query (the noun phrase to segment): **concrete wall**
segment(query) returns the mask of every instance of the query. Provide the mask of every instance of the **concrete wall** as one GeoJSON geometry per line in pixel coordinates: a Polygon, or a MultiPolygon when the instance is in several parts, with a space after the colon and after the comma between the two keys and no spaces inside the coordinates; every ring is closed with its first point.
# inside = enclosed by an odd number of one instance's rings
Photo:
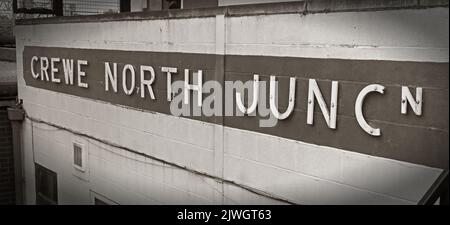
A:
{"type": "MultiPolygon", "coordinates": [[[[415,204],[442,170],[438,168],[365,154],[281,137],[153,112],[131,109],[127,107],[28,86],[23,77],[23,53],[25,46],[56,47],[92,49],[212,54],[219,56],[229,55],[288,56],[301,58],[375,60],[448,63],[448,8],[428,8],[365,12],[341,12],[325,14],[284,14],[225,17],[221,15],[198,18],[113,21],[103,22],[19,25],[16,31],[17,57],[19,80],[19,95],[29,118],[23,124],[23,150],[25,154],[26,202],[34,204],[34,161],[58,173],[59,204],[92,204],[92,191],[121,204],[166,204],[170,203],[229,204],[281,204],[285,203],[312,204],[415,204]],[[75,171],[71,162],[73,141],[83,142],[89,149],[88,171],[81,175],[75,171]],[[221,178],[223,182],[214,181],[209,176],[221,178]],[[192,169],[197,173],[182,168],[192,169]]],[[[448,135],[448,125],[442,131],[448,135]]]]}

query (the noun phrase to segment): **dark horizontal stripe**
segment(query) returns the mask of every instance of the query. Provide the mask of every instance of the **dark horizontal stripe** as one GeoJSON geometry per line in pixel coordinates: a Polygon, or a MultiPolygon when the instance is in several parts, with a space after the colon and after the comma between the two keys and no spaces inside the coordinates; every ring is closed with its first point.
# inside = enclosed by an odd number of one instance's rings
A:
{"type": "MultiPolygon", "coordinates": [[[[160,113],[170,114],[170,103],[166,99],[166,76],[161,70],[161,66],[169,66],[178,68],[178,73],[173,76],[173,80],[184,80],[184,69],[203,70],[204,81],[215,80],[219,82],[240,80],[244,81],[252,79],[253,73],[259,73],[262,80],[268,81],[269,75],[276,75],[280,83],[280,112],[287,106],[289,76],[297,76],[296,103],[295,110],[288,119],[281,121],[273,128],[259,128],[259,117],[187,117],[194,119],[241,129],[253,131],[325,146],[329,146],[376,156],[383,157],[441,168],[448,168],[448,128],[449,120],[448,63],[382,61],[360,60],[313,59],[288,57],[216,55],[184,53],[138,52],[111,50],[96,50],[34,47],[25,47],[23,58],[24,77],[27,85],[54,91],[160,113]],[[86,74],[85,80],[89,85],[88,89],[32,79],[30,68],[31,56],[40,56],[88,60],[89,65],[83,68],[86,74]],[[338,121],[336,130],[328,129],[317,103],[315,105],[314,126],[306,125],[308,78],[316,79],[328,105],[330,101],[331,80],[339,81],[338,121]],[[151,100],[146,92],[146,99],[141,98],[139,92],[127,97],[122,90],[121,69],[127,62],[135,66],[144,65],[152,66],[156,73],[156,80],[153,86],[157,100],[151,100]],[[382,137],[373,137],[364,132],[359,126],[354,115],[355,100],[360,90],[370,83],[377,83],[387,87],[384,95],[377,94],[369,95],[365,101],[364,112],[369,123],[382,129],[382,137]],[[417,116],[408,107],[408,115],[400,115],[401,85],[411,86],[411,92],[415,95],[414,87],[419,86],[424,87],[423,116],[417,116]],[[104,86],[104,65],[105,61],[118,64],[118,93],[106,92],[104,86]]],[[[58,67],[60,71],[59,78],[64,82],[61,62],[58,67]]],[[[136,73],[136,86],[139,87],[139,75],[136,73]]],[[[266,106],[268,106],[268,96],[269,92],[267,87],[266,106]]]]}
{"type": "Polygon", "coordinates": [[[370,60],[323,59],[286,57],[278,57],[266,56],[262,57],[256,56],[235,56],[226,58],[226,72],[242,73],[247,74],[258,73],[262,75],[272,75],[292,77],[293,76],[325,80],[334,80],[355,82],[359,82],[367,84],[371,83],[384,82],[385,85],[409,85],[413,86],[420,85],[423,87],[440,88],[448,89],[448,76],[449,72],[448,63],[428,63],[370,60]]]}
{"type": "MultiPolygon", "coordinates": [[[[0,47],[0,61],[15,62],[16,60],[16,49],[14,48],[8,48],[0,47]]],[[[10,38],[13,39],[13,38],[14,37],[10,38]]],[[[14,40],[11,41],[14,42],[14,40]]]]}

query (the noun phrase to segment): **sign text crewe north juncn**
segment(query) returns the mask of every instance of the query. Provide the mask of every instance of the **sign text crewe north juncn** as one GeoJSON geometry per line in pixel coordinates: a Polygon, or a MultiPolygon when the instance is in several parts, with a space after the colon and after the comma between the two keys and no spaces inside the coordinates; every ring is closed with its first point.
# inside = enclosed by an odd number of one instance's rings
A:
{"type": "MultiPolygon", "coordinates": [[[[189,105],[192,91],[196,93],[196,106],[203,108],[207,108],[214,112],[222,113],[222,109],[218,110],[213,107],[221,107],[223,104],[204,104],[204,95],[211,92],[205,90],[216,89],[208,96],[215,101],[219,101],[224,98],[215,95],[221,93],[224,88],[231,87],[235,90],[235,98],[231,97],[235,102],[237,108],[242,115],[250,116],[255,114],[261,102],[265,102],[265,89],[260,86],[267,87],[265,81],[261,81],[258,74],[253,74],[253,80],[247,81],[245,85],[234,85],[240,81],[226,81],[232,84],[221,88],[221,83],[213,80],[203,81],[204,71],[200,68],[194,70],[190,69],[181,69],[165,65],[145,65],[121,64],[112,62],[102,62],[104,91],[130,96],[135,95],[139,98],[147,99],[151,102],[160,97],[155,93],[153,85],[157,79],[165,79],[167,83],[165,96],[168,101],[181,100],[181,105],[189,105]],[[184,73],[184,80],[175,82],[171,79],[184,73]],[[174,93],[181,85],[181,94],[179,98],[174,98],[174,93]],[[244,105],[243,97],[246,90],[248,94],[248,106],[244,105]],[[165,77],[157,77],[155,72],[158,68],[165,77]],[[194,81],[190,81],[191,74],[194,81]]],[[[90,75],[84,70],[93,63],[97,64],[100,62],[91,62],[81,59],[49,57],[34,55],[29,62],[26,62],[29,66],[33,79],[43,82],[47,82],[62,85],[76,86],[82,89],[88,89],[93,87],[85,79],[90,75]]],[[[337,118],[339,106],[339,81],[331,80],[331,101],[327,103],[324,98],[316,79],[308,79],[307,116],[306,123],[312,125],[314,121],[314,111],[316,101],[327,125],[330,129],[337,129],[337,118]]],[[[280,86],[279,89],[289,89],[288,99],[279,99],[277,76],[270,74],[268,98],[271,115],[278,120],[284,120],[290,117],[295,111],[297,77],[289,77],[289,87],[280,86]],[[287,107],[281,112],[277,102],[288,101],[287,107]]],[[[359,92],[354,101],[354,111],[358,124],[364,131],[373,136],[381,136],[381,129],[373,127],[366,121],[363,112],[364,99],[370,94],[384,94],[386,87],[377,83],[367,85],[359,92]]],[[[415,87],[414,96],[408,86],[402,86],[400,96],[401,114],[407,114],[409,106],[416,116],[422,116],[422,99],[423,91],[422,87],[415,87]]],[[[178,106],[180,102],[175,102],[171,106],[178,106]]],[[[231,98],[226,96],[225,101],[231,98]]]]}

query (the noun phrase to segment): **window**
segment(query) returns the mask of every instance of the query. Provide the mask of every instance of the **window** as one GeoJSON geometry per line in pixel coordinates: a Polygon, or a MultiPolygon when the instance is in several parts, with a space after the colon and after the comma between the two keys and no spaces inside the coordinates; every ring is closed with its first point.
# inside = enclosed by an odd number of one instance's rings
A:
{"type": "Polygon", "coordinates": [[[88,182],[89,180],[89,145],[87,141],[87,140],[78,137],[74,137],[68,147],[69,147],[71,151],[72,169],[72,175],[84,181],[88,182]]]}
{"type": "Polygon", "coordinates": [[[76,144],[74,144],[74,164],[79,167],[82,167],[83,166],[82,157],[82,147],[80,145],[76,144]]]}
{"type": "Polygon", "coordinates": [[[84,148],[84,145],[80,143],[74,142],[73,145],[73,166],[78,170],[84,172],[86,171],[86,152],[84,148]]]}
{"type": "Polygon", "coordinates": [[[54,205],[58,204],[58,200],[57,179],[57,174],[54,172],[38,164],[35,164],[35,171],[36,193],[36,205],[54,205]]]}

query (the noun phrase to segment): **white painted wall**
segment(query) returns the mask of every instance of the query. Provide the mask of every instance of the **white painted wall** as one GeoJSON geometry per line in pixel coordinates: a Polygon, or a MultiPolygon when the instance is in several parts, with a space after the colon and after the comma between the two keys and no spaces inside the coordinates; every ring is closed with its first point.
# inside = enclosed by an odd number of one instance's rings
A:
{"type": "Polygon", "coordinates": [[[436,8],[426,10],[413,10],[337,13],[316,14],[308,15],[295,14],[260,16],[244,17],[232,17],[227,19],[227,44],[226,53],[233,55],[261,55],[284,56],[316,58],[332,58],[382,60],[449,62],[449,13],[448,8],[436,8]]]}
{"type": "MultiPolygon", "coordinates": [[[[345,150],[314,145],[247,131],[239,130],[171,116],[129,109],[108,103],[90,100],[26,86],[23,78],[22,57],[24,46],[36,46],[151,51],[229,54],[284,55],[301,57],[371,59],[448,62],[448,30],[448,9],[435,9],[348,13],[317,14],[304,16],[294,15],[278,15],[225,18],[221,17],[168,20],[135,21],[18,26],[16,35],[19,95],[29,116],[125,147],[174,163],[229,180],[301,204],[415,204],[438,175],[440,170],[423,166],[350,152],[345,150]],[[414,32],[391,24],[384,18],[401,17],[405,25],[415,25],[414,32]],[[438,39],[431,39],[421,34],[435,32],[438,39]],[[274,21],[284,24],[277,27],[274,21]]],[[[91,190],[121,204],[149,204],[188,203],[240,204],[281,203],[271,199],[253,194],[241,188],[226,184],[220,184],[210,179],[146,159],[141,156],[102,144],[47,125],[33,123],[28,119],[23,126],[23,145],[26,182],[26,201],[30,204],[34,203],[34,162],[39,163],[58,173],[60,204],[89,204],[91,190]],[[86,182],[73,175],[70,150],[74,139],[80,139],[89,147],[89,169],[86,182]]]]}

